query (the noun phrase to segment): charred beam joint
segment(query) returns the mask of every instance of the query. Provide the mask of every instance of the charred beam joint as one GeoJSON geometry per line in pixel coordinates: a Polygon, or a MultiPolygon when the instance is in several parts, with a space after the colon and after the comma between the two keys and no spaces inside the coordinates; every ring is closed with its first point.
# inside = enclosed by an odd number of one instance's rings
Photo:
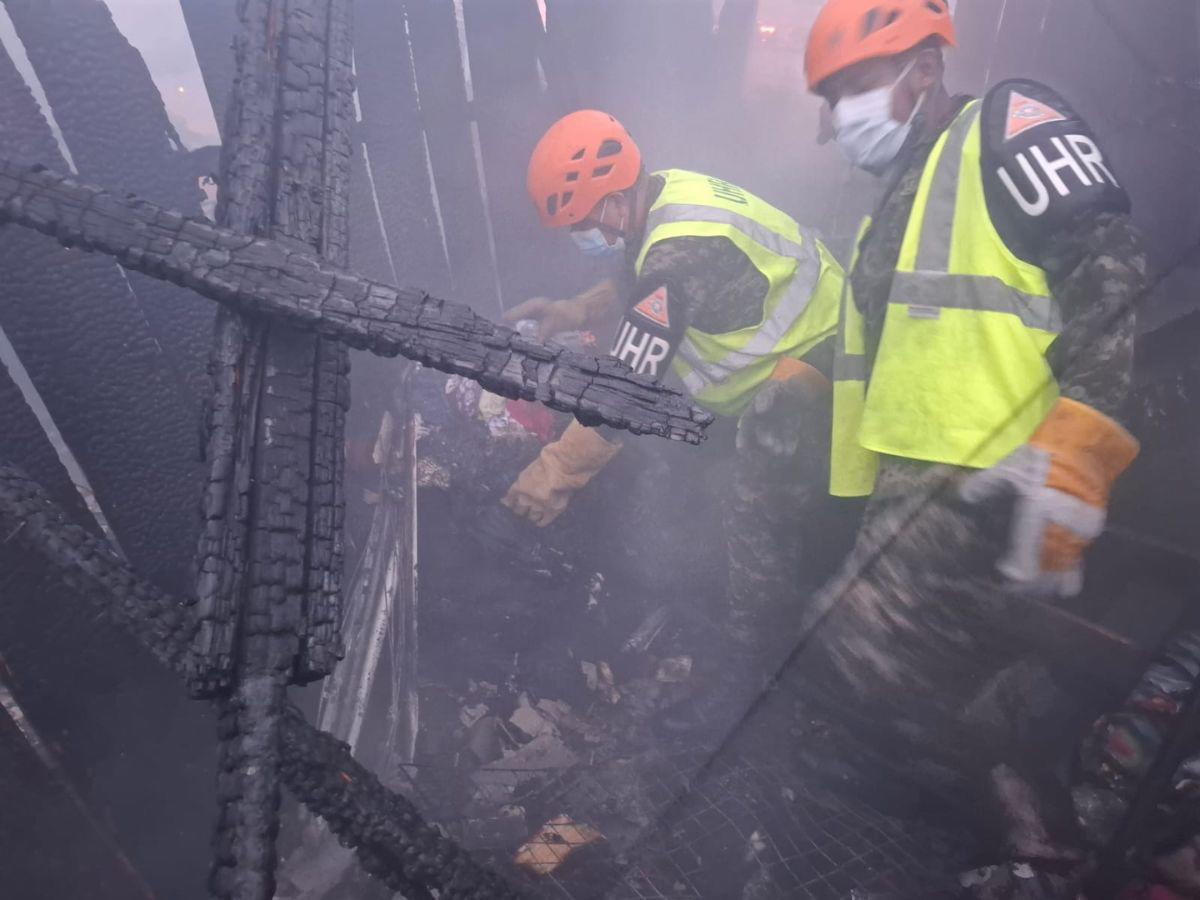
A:
{"type": "Polygon", "coordinates": [[[713,415],[690,404],[683,395],[639,376],[616,359],[589,357],[552,344],[535,343],[474,313],[468,306],[435,298],[422,291],[396,288],[336,269],[302,250],[265,238],[251,240],[232,231],[195,221],[146,201],[121,197],[56,173],[0,159],[0,220],[42,231],[64,244],[113,255],[127,268],[185,286],[249,317],[275,317],[291,325],[382,356],[401,355],[440,371],[468,376],[501,396],[535,401],[576,415],[587,424],[604,424],[634,432],[699,444],[713,415]]]}

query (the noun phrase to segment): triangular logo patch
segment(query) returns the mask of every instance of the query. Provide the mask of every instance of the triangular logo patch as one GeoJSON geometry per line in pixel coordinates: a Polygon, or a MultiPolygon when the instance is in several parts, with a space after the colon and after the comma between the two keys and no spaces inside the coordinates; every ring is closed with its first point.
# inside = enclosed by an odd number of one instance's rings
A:
{"type": "Polygon", "coordinates": [[[1066,116],[1045,103],[1028,97],[1013,89],[1010,96],[1005,137],[1006,141],[1040,125],[1067,120],[1066,116]]]}
{"type": "Polygon", "coordinates": [[[636,305],[633,310],[661,327],[669,329],[670,325],[668,302],[668,295],[666,286],[661,286],[636,305]]]}

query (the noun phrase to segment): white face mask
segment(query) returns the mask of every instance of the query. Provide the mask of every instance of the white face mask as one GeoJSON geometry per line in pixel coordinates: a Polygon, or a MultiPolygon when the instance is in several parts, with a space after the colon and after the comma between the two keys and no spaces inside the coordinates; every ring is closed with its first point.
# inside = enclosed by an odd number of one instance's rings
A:
{"type": "Polygon", "coordinates": [[[876,175],[881,175],[896,158],[910,135],[913,122],[925,99],[923,92],[907,122],[898,122],[892,117],[893,97],[896,86],[906,77],[916,63],[914,58],[892,84],[856,95],[843,97],[832,110],[837,145],[852,164],[876,175]]]}
{"type": "Polygon", "coordinates": [[[580,251],[584,254],[591,257],[610,257],[625,252],[624,236],[619,236],[613,244],[609,244],[600,227],[595,227],[582,231],[570,231],[569,235],[580,251]]]}
{"type": "MultiPolygon", "coordinates": [[[[598,226],[586,230],[569,232],[571,238],[583,254],[592,257],[612,257],[623,253],[625,249],[624,235],[618,236],[615,242],[610,244],[601,230],[598,226]]],[[[597,218],[602,220],[608,200],[607,196],[603,202],[597,218]]],[[[622,232],[625,226],[624,221],[621,227],[622,232]]]]}

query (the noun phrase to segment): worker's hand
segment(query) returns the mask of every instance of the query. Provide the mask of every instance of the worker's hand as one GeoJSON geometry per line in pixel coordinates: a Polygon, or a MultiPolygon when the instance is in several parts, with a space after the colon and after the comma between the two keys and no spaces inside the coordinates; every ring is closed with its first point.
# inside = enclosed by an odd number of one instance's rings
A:
{"type": "Polygon", "coordinates": [[[1014,501],[1007,554],[998,562],[998,570],[1011,580],[1039,592],[1063,597],[1078,594],[1083,585],[1082,555],[1088,546],[1103,531],[1111,485],[1138,454],[1138,442],[1118,423],[1085,405],[1062,397],[1029,442],[992,467],[967,477],[960,490],[965,500],[974,503],[1009,496],[1014,501]]]}
{"type": "Polygon", "coordinates": [[[541,528],[549,525],[566,509],[573,494],[589,482],[619,452],[620,444],[609,442],[594,429],[586,427],[576,421],[571,424],[558,441],[545,446],[537,459],[522,471],[501,502],[515,514],[529,520],[541,528]]]}
{"type": "Polygon", "coordinates": [[[619,299],[615,283],[608,278],[574,297],[562,300],[535,298],[525,301],[504,314],[505,321],[514,325],[523,320],[533,320],[538,324],[537,339],[544,341],[566,332],[586,330],[615,309],[619,299]]]}
{"type": "Polygon", "coordinates": [[[818,370],[798,360],[786,359],[780,363],[772,377],[761,386],[739,420],[736,442],[738,450],[757,450],[774,457],[785,458],[796,455],[805,437],[810,435],[815,424],[811,413],[816,403],[823,402],[829,391],[829,383],[818,370]]]}
{"type": "Polygon", "coordinates": [[[574,490],[566,485],[551,466],[540,456],[522,471],[501,501],[514,515],[528,520],[539,527],[546,527],[566,510],[574,490]]]}
{"type": "Polygon", "coordinates": [[[534,320],[537,324],[537,340],[546,341],[562,333],[581,330],[585,323],[585,311],[576,299],[564,300],[554,300],[546,298],[533,298],[522,303],[504,313],[504,321],[514,325],[523,320],[534,320]]]}

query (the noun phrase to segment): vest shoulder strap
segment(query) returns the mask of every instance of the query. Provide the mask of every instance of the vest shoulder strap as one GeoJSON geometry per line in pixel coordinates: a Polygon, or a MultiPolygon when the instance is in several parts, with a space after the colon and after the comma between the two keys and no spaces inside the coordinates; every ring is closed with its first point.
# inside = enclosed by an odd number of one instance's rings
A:
{"type": "Polygon", "coordinates": [[[968,103],[938,140],[926,163],[913,206],[913,218],[905,235],[897,265],[898,270],[946,271],[949,266],[963,157],[963,151],[972,128],[977,126],[982,104],[976,100],[968,103]]]}

